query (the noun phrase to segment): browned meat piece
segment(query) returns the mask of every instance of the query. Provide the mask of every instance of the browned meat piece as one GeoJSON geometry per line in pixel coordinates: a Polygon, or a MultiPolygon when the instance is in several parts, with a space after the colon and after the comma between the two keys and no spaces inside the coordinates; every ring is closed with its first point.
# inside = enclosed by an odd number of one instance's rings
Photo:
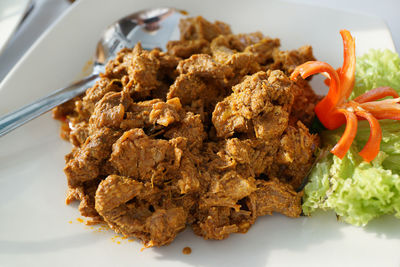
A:
{"type": "Polygon", "coordinates": [[[76,101],[80,98],[78,97],[68,101],[62,105],[58,106],[52,110],[52,114],[53,118],[59,120],[63,121],[66,120],[67,116],[73,114],[75,109],[75,101],[76,101]]]}
{"type": "Polygon", "coordinates": [[[277,51],[279,46],[280,46],[280,42],[279,39],[273,39],[265,37],[257,43],[247,46],[244,50],[244,52],[248,52],[254,55],[256,60],[259,64],[264,65],[268,64],[269,62],[273,60],[273,55],[274,51],[277,51]]]}
{"type": "Polygon", "coordinates": [[[152,186],[150,183],[144,184],[131,178],[114,175],[110,175],[105,180],[101,182],[97,190],[95,198],[95,206],[97,211],[114,230],[126,236],[135,236],[139,238],[144,242],[146,246],[160,246],[172,242],[176,235],[185,228],[187,215],[182,207],[175,207],[163,208],[158,206],[159,200],[164,197],[157,188],[152,186]]]}
{"type": "Polygon", "coordinates": [[[169,53],[175,56],[182,58],[189,58],[191,55],[196,54],[210,54],[209,42],[207,40],[203,39],[197,39],[195,40],[183,40],[171,41],[167,43],[167,49],[169,53]]]}
{"type": "Polygon", "coordinates": [[[228,49],[235,52],[242,52],[254,45],[264,43],[270,42],[271,51],[267,50],[264,51],[272,54],[272,48],[279,47],[280,43],[279,39],[272,39],[263,35],[261,32],[252,32],[254,33],[240,34],[233,34],[221,35],[213,39],[211,49],[214,50],[219,46],[223,46],[228,49]]]}
{"type": "Polygon", "coordinates": [[[104,96],[100,101],[96,103],[95,108],[89,120],[89,124],[90,124],[97,128],[107,127],[112,128],[119,128],[120,124],[124,118],[125,112],[129,108],[132,103],[130,96],[126,92],[121,92],[115,93],[111,92],[104,95],[104,96]]]}
{"type": "MultiPolygon", "coordinates": [[[[280,44],[279,39],[273,39],[265,36],[259,32],[255,32],[248,34],[232,34],[218,37],[213,40],[211,44],[211,51],[214,57],[215,56],[217,61],[222,62],[229,62],[230,57],[234,54],[238,54],[235,56],[240,58],[239,54],[240,55],[252,55],[248,57],[250,57],[260,64],[264,65],[271,62],[273,58],[273,52],[279,48],[280,44]]],[[[258,69],[257,64],[252,67],[258,69]]],[[[235,60],[231,59],[232,65],[235,60]]],[[[241,69],[239,65],[236,69],[241,69]]]]}
{"type": "Polygon", "coordinates": [[[256,72],[261,70],[261,69],[254,54],[246,52],[239,52],[241,53],[236,53],[231,55],[231,56],[223,63],[230,67],[237,77],[236,78],[232,84],[234,84],[242,78],[242,76],[246,75],[250,75],[256,73],[256,72]]]}
{"type": "Polygon", "coordinates": [[[98,130],[87,138],[84,144],[79,148],[74,148],[70,154],[66,156],[66,166],[64,170],[70,187],[75,188],[83,183],[82,182],[93,180],[99,177],[100,173],[100,167],[109,156],[111,153],[112,144],[117,140],[120,135],[120,132],[112,130],[108,128],[103,128],[98,130]]]}
{"type": "Polygon", "coordinates": [[[185,116],[180,123],[168,130],[164,133],[164,137],[171,139],[182,137],[186,138],[188,145],[190,149],[194,147],[201,149],[203,141],[206,137],[206,134],[204,130],[203,124],[200,118],[200,115],[195,115],[192,113],[188,112],[185,116]]]}
{"type": "Polygon", "coordinates": [[[227,85],[227,77],[233,76],[232,75],[231,69],[214,61],[211,56],[203,54],[201,55],[195,55],[187,59],[180,62],[177,69],[182,74],[176,78],[167,95],[167,99],[174,97],[179,97],[181,100],[185,110],[201,115],[203,122],[208,125],[210,116],[216,103],[225,97],[230,89],[227,85]]]}
{"type": "MultiPolygon", "coordinates": [[[[104,76],[112,80],[120,81],[119,82],[126,92],[136,99],[148,96],[150,91],[159,90],[166,86],[165,83],[170,79],[174,79],[176,75],[175,69],[179,61],[177,57],[160,51],[156,49],[149,51],[143,50],[139,42],[133,50],[127,49],[120,51],[115,59],[107,64],[104,76]]],[[[159,94],[158,98],[163,98],[163,96],[159,94]]]]}
{"type": "Polygon", "coordinates": [[[315,106],[322,97],[317,96],[307,81],[300,78],[296,80],[293,86],[294,101],[292,107],[290,119],[290,124],[294,126],[299,119],[306,126],[310,127],[315,115],[314,110],[315,106]]]}
{"type": "Polygon", "coordinates": [[[178,97],[184,106],[191,105],[195,101],[201,99],[205,99],[207,95],[209,98],[216,98],[217,90],[209,90],[210,88],[202,79],[198,77],[194,74],[182,74],[178,76],[173,85],[172,84],[167,95],[167,99],[172,99],[170,98],[178,97]]]}
{"type": "Polygon", "coordinates": [[[183,60],[179,63],[177,69],[182,74],[194,74],[199,77],[217,79],[223,80],[227,77],[231,75],[230,69],[229,68],[214,61],[212,57],[208,55],[202,54],[204,55],[192,55],[189,59],[183,60]]]}
{"type": "Polygon", "coordinates": [[[160,67],[157,74],[157,79],[160,81],[160,85],[155,89],[150,91],[150,98],[157,98],[161,99],[165,101],[170,86],[178,75],[178,71],[175,69],[178,65],[180,59],[173,55],[159,51],[155,49],[150,52],[150,54],[158,59],[160,63],[160,67]]]}
{"type": "MultiPolygon", "coordinates": [[[[174,178],[178,184],[180,189],[185,192],[192,191],[198,187],[198,172],[195,166],[197,159],[192,156],[190,152],[186,151],[188,143],[186,138],[179,137],[169,140],[152,139],[145,135],[142,129],[133,129],[124,133],[121,137],[113,146],[113,151],[111,155],[110,162],[118,171],[122,175],[131,177],[144,182],[151,182],[152,184],[161,185],[166,181],[174,178]]],[[[202,137],[190,136],[199,131],[197,129],[192,133],[187,130],[181,134],[186,135],[193,139],[202,137]]],[[[179,136],[179,128],[174,134],[179,136]]],[[[198,147],[201,143],[197,143],[198,147]]],[[[196,143],[191,143],[191,146],[196,143]]],[[[196,140],[198,142],[202,140],[196,140]]]]}
{"type": "Polygon", "coordinates": [[[60,121],[62,125],[60,128],[60,136],[62,139],[69,140],[70,138],[70,131],[71,131],[67,117],[68,116],[74,114],[75,104],[75,99],[73,99],[61,105],[56,107],[52,110],[52,114],[53,118],[60,121]]]}
{"type": "Polygon", "coordinates": [[[80,201],[79,210],[82,216],[91,217],[93,222],[102,222],[102,217],[98,213],[95,208],[95,194],[98,186],[101,180],[93,180],[84,183],[80,186],[74,189],[70,188],[66,200],[66,204],[70,204],[72,201],[76,200],[80,201]]]}
{"type": "Polygon", "coordinates": [[[297,127],[290,126],[286,129],[280,141],[280,146],[275,161],[275,166],[274,171],[272,171],[270,175],[278,178],[286,183],[290,184],[295,190],[299,187],[311,166],[314,160],[314,153],[319,143],[318,136],[310,134],[308,128],[299,121],[296,126],[297,127]]]}
{"type": "Polygon", "coordinates": [[[314,107],[318,99],[306,80],[290,81],[288,77],[296,66],[313,58],[311,47],[305,47],[292,51],[280,52],[280,39],[272,39],[259,32],[244,34],[232,34],[229,26],[221,22],[210,23],[201,17],[183,19],[180,25],[181,39],[167,43],[167,53],[157,49],[146,51],[138,44],[132,49],[123,49],[106,66],[105,73],[100,75],[100,80],[83,95],[53,110],[54,117],[62,121],[62,136],[73,144],[72,152],[67,155],[65,169],[69,190],[66,202],[80,201],[79,212],[97,222],[105,222],[119,234],[140,239],[147,247],[167,245],[187,226],[191,226],[196,234],[206,239],[225,239],[232,233],[245,233],[259,216],[279,212],[290,217],[298,217],[301,212],[301,193],[295,192],[314,160],[313,154],[318,144],[318,137],[310,134],[307,127],[314,116],[314,107]]]}
{"type": "Polygon", "coordinates": [[[232,88],[233,93],[222,101],[217,104],[212,116],[212,121],[216,129],[218,136],[225,138],[231,136],[235,133],[248,133],[250,136],[254,134],[258,138],[266,140],[279,137],[288,125],[289,112],[293,101],[292,88],[292,84],[288,77],[280,71],[268,71],[267,73],[260,72],[248,77],[241,83],[232,88]]]}
{"type": "Polygon", "coordinates": [[[234,171],[243,176],[256,177],[268,170],[273,163],[276,153],[279,147],[279,140],[274,140],[266,141],[259,139],[247,139],[241,140],[237,138],[233,138],[215,143],[208,142],[203,154],[207,154],[204,157],[205,167],[210,173],[212,177],[218,177],[225,174],[225,172],[234,171]]]}
{"type": "Polygon", "coordinates": [[[160,67],[160,63],[159,59],[152,54],[152,53],[142,49],[140,43],[135,46],[132,53],[127,54],[124,58],[124,64],[126,65],[127,73],[129,79],[126,81],[122,80],[124,88],[125,88],[131,93],[135,91],[139,92],[143,91],[147,91],[156,89],[161,83],[157,80],[157,74],[160,67]]]}
{"type": "Polygon", "coordinates": [[[194,54],[210,54],[209,42],[216,37],[220,35],[231,34],[230,26],[217,20],[214,24],[209,22],[200,16],[195,18],[190,18],[181,20],[180,23],[181,40],[168,42],[167,49],[169,53],[178,57],[184,58],[188,58],[194,54]]]}
{"type": "MultiPolygon", "coordinates": [[[[263,153],[262,149],[254,151],[250,148],[250,140],[241,141],[237,139],[230,139],[224,149],[228,149],[237,156],[230,158],[231,164],[221,165],[209,164],[208,171],[216,170],[211,174],[210,187],[207,193],[200,198],[200,203],[198,217],[198,223],[192,226],[196,234],[200,235],[207,239],[225,239],[230,233],[246,232],[254,222],[257,217],[275,212],[279,212],[291,217],[298,217],[301,212],[301,194],[297,194],[291,187],[279,181],[267,181],[254,179],[254,173],[249,172],[249,168],[254,168],[255,165],[264,165],[272,164],[271,158],[262,164],[251,163],[251,159],[263,153]],[[252,175],[246,178],[239,174],[247,166],[246,173],[252,175]],[[251,155],[252,151],[256,155],[251,155]]],[[[225,156],[220,152],[217,154],[224,160],[229,153],[225,151],[225,156]]]]}
{"type": "MultiPolygon", "coordinates": [[[[167,95],[171,84],[169,82],[163,81],[157,89],[153,90],[150,91],[148,95],[143,95],[135,93],[133,95],[134,99],[138,102],[141,101],[145,101],[149,99],[159,99],[165,102],[167,99],[167,95]]],[[[169,80],[169,78],[166,78],[166,80],[169,80]]],[[[175,80],[176,77],[172,79],[175,80]]]]}
{"type": "Polygon", "coordinates": [[[210,185],[208,192],[200,198],[200,209],[206,209],[209,207],[217,206],[222,207],[227,207],[234,208],[237,212],[240,208],[240,205],[236,204],[239,200],[249,195],[256,190],[255,181],[254,177],[244,177],[233,171],[230,171],[219,177],[217,173],[213,173],[213,179],[210,185]]]}
{"type": "Polygon", "coordinates": [[[231,49],[228,36],[219,36],[213,40],[210,46],[213,57],[215,61],[228,67],[229,67],[236,77],[235,81],[240,79],[243,75],[252,74],[260,70],[260,67],[253,53],[247,52],[237,52],[231,49]]]}
{"type": "Polygon", "coordinates": [[[162,52],[159,50],[155,49],[150,52],[150,56],[151,55],[155,57],[159,60],[160,64],[159,74],[158,75],[162,74],[166,75],[171,78],[176,78],[175,71],[176,68],[180,60],[179,58],[168,53],[162,52]]]}
{"type": "Polygon", "coordinates": [[[181,36],[181,40],[191,40],[204,39],[210,41],[216,37],[220,35],[230,34],[231,32],[230,26],[222,22],[218,21],[211,23],[200,16],[190,18],[182,19],[179,24],[181,36]]]}
{"type": "Polygon", "coordinates": [[[172,123],[180,121],[182,116],[184,116],[184,112],[181,107],[180,101],[177,97],[164,102],[158,99],[156,99],[134,103],[131,104],[129,108],[126,112],[124,118],[120,124],[120,129],[128,130],[134,128],[146,128],[156,130],[163,128],[158,126],[167,126],[172,123]]]}
{"type": "Polygon", "coordinates": [[[146,221],[146,227],[150,234],[150,240],[147,244],[148,247],[165,245],[171,243],[175,238],[177,234],[185,229],[186,225],[187,216],[182,206],[177,208],[173,208],[166,210],[160,209],[154,212],[146,221]]]}
{"type": "Polygon", "coordinates": [[[87,122],[83,121],[82,122],[73,124],[72,123],[70,127],[67,127],[70,129],[69,136],[69,141],[75,146],[79,147],[83,144],[84,144],[87,138],[90,134],[89,130],[89,126],[87,122]]]}
{"type": "MultiPolygon", "coordinates": [[[[182,196],[182,194],[197,193],[204,191],[207,184],[202,180],[199,168],[202,160],[199,154],[198,148],[195,143],[190,143],[191,140],[185,137],[178,137],[169,140],[170,145],[173,147],[175,156],[174,165],[168,169],[167,176],[171,179],[171,186],[175,188],[179,189],[179,198],[182,198],[182,202],[187,202],[188,198],[190,205],[198,204],[192,200],[190,195],[186,195],[182,196]]],[[[194,131],[186,130],[186,132],[180,132],[184,135],[192,135],[199,129],[194,129],[194,131]]],[[[189,209],[187,204],[181,204],[189,209]]],[[[175,134],[178,135],[179,131],[175,134]]],[[[192,139],[195,139],[193,135],[192,139]]]]}
{"type": "Polygon", "coordinates": [[[280,45],[279,39],[273,39],[266,37],[260,32],[254,32],[256,33],[234,35],[234,34],[219,36],[212,41],[210,46],[213,57],[216,61],[229,67],[235,75],[230,81],[230,84],[234,85],[240,81],[244,75],[250,75],[262,70],[260,64],[265,65],[271,63],[273,59],[272,60],[273,51],[277,50],[280,45]]]}
{"type": "Polygon", "coordinates": [[[121,84],[119,80],[115,79],[111,80],[106,78],[103,78],[97,82],[93,87],[87,90],[85,95],[82,100],[77,102],[75,108],[77,112],[83,119],[88,121],[91,114],[94,110],[95,104],[103,98],[106,93],[113,92],[118,92],[122,90],[121,84]]]}
{"type": "Polygon", "coordinates": [[[246,203],[248,207],[252,213],[252,216],[256,217],[266,215],[270,215],[274,212],[278,212],[283,214],[289,217],[299,217],[301,213],[301,201],[302,193],[296,193],[290,186],[283,183],[277,180],[266,181],[262,180],[257,180],[256,182],[257,190],[250,195],[247,199],[246,203]]]}
{"type": "Polygon", "coordinates": [[[122,175],[132,177],[139,180],[149,182],[160,183],[167,179],[166,172],[167,169],[172,167],[176,160],[173,147],[165,140],[151,139],[146,135],[142,129],[132,129],[132,130],[125,132],[117,142],[113,146],[110,160],[112,164],[118,171],[122,175]]]}
{"type": "MultiPolygon", "coordinates": [[[[183,158],[179,175],[181,178],[176,182],[176,186],[179,188],[180,194],[198,193],[202,188],[201,182],[199,178],[198,172],[193,163],[188,160],[187,158],[183,158]],[[187,165],[188,168],[186,170],[184,169],[187,165]]],[[[197,198],[196,196],[196,200],[190,202],[191,206],[197,205],[197,198]]]]}
{"type": "Polygon", "coordinates": [[[59,120],[62,124],[60,136],[64,139],[70,141],[73,145],[78,146],[84,143],[89,134],[88,129],[87,119],[79,112],[78,108],[82,102],[83,95],[76,97],[69,101],[53,109],[53,118],[59,120]]]}
{"type": "MultiPolygon", "coordinates": [[[[206,79],[198,77],[194,72],[189,74],[183,74],[179,75],[172,86],[171,86],[167,95],[167,99],[170,99],[174,97],[178,97],[180,99],[183,106],[184,110],[188,112],[192,112],[196,114],[200,114],[203,122],[208,124],[209,121],[208,118],[211,114],[214,108],[216,103],[220,101],[225,97],[227,93],[225,88],[206,79]]],[[[224,80],[219,81],[224,83],[224,80]]]]}
{"type": "Polygon", "coordinates": [[[195,233],[202,236],[206,239],[223,239],[227,237],[232,233],[246,233],[257,217],[265,215],[270,215],[274,212],[278,212],[290,217],[299,217],[301,213],[301,193],[297,193],[289,186],[277,180],[272,181],[256,180],[252,192],[248,195],[235,207],[230,207],[223,203],[218,203],[218,205],[212,206],[205,211],[204,207],[200,207],[199,220],[198,224],[192,226],[195,233]]]}
{"type": "Polygon", "coordinates": [[[127,202],[140,194],[144,187],[143,183],[137,181],[129,178],[115,175],[110,175],[104,180],[100,184],[97,190],[95,199],[96,203],[95,207],[97,211],[101,214],[108,210],[111,210],[118,207],[123,203],[127,202]]]}
{"type": "Polygon", "coordinates": [[[180,121],[180,117],[181,117],[179,113],[182,111],[182,107],[179,98],[174,98],[170,99],[166,102],[160,102],[153,104],[152,109],[152,110],[149,115],[149,117],[150,123],[157,124],[164,126],[168,126],[173,123],[179,121],[180,121]]]}
{"type": "Polygon", "coordinates": [[[129,73],[127,73],[126,64],[123,62],[126,60],[125,57],[130,54],[133,50],[126,48],[124,48],[118,52],[115,58],[111,60],[107,63],[105,68],[105,72],[103,76],[112,79],[120,80],[125,76],[129,73]]]}
{"type": "Polygon", "coordinates": [[[216,166],[210,166],[209,170],[213,173],[207,173],[203,179],[209,179],[210,187],[207,193],[201,196],[195,223],[192,227],[195,233],[206,239],[223,239],[228,237],[232,233],[245,233],[255,221],[242,200],[248,196],[256,190],[255,181],[254,177],[244,177],[232,170],[224,171],[212,169],[216,166]]]}
{"type": "Polygon", "coordinates": [[[243,52],[247,47],[258,43],[265,38],[263,34],[260,32],[252,32],[254,33],[238,34],[234,34],[226,35],[225,38],[228,42],[228,46],[227,47],[231,49],[239,52],[243,52]]]}
{"type": "Polygon", "coordinates": [[[302,46],[298,50],[284,51],[274,50],[273,57],[274,63],[268,67],[271,69],[279,69],[283,71],[287,74],[291,74],[296,67],[308,61],[316,60],[313,55],[311,46],[302,46]]]}
{"type": "Polygon", "coordinates": [[[252,139],[240,140],[236,138],[232,138],[227,140],[225,144],[223,152],[220,152],[220,156],[225,154],[229,157],[230,161],[234,161],[237,166],[237,171],[244,174],[250,175],[254,177],[258,176],[262,173],[268,170],[273,163],[275,155],[279,147],[279,141],[276,139],[266,141],[262,140],[256,140],[252,139]]]}
{"type": "Polygon", "coordinates": [[[151,100],[134,103],[131,105],[129,110],[125,113],[125,117],[121,123],[120,125],[121,129],[128,130],[134,128],[139,128],[148,127],[152,125],[150,121],[150,113],[151,113],[153,109],[153,105],[163,102],[161,100],[157,99],[153,99],[151,100]]]}
{"type": "Polygon", "coordinates": [[[253,223],[253,221],[250,215],[250,212],[241,210],[236,212],[234,209],[227,207],[220,207],[212,207],[199,218],[197,224],[192,225],[194,233],[201,236],[205,239],[212,239],[221,240],[227,238],[230,234],[235,233],[243,233],[247,232],[250,227],[253,223]]]}

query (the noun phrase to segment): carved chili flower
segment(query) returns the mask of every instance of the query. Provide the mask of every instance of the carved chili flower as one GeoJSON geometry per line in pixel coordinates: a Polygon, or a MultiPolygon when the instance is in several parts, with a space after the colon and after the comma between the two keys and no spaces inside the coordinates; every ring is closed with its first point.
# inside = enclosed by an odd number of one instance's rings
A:
{"type": "Polygon", "coordinates": [[[348,99],[354,87],[355,77],[356,58],[355,53],[355,42],[349,31],[341,29],[340,33],[343,39],[344,55],[344,61],[342,67],[335,70],[328,63],[317,61],[309,61],[297,67],[292,74],[290,78],[294,80],[300,75],[304,79],[312,75],[320,73],[328,77],[325,82],[329,87],[329,93],[315,106],[315,112],[319,120],[328,130],[338,129],[341,125],[346,124],[345,130],[341,138],[331,151],[333,154],[342,159],[349,149],[356,135],[358,120],[368,120],[370,127],[370,136],[365,146],[359,153],[364,160],[369,162],[375,158],[379,152],[382,133],[378,120],[387,119],[400,120],[400,100],[399,96],[395,90],[389,87],[381,87],[373,89],[359,96],[352,100],[348,99]],[[393,97],[393,99],[378,100],[389,96],[393,97]]]}

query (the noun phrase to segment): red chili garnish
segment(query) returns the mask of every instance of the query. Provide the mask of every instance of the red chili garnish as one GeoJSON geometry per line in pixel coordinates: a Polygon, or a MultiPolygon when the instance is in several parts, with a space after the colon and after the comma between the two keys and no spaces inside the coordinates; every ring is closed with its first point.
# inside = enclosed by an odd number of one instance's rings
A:
{"type": "Polygon", "coordinates": [[[393,89],[389,87],[380,87],[369,91],[357,97],[352,101],[347,100],[354,89],[356,60],[355,51],[355,42],[349,31],[341,29],[340,33],[343,39],[344,55],[344,61],[342,67],[335,70],[328,63],[317,61],[309,61],[297,67],[292,74],[290,78],[294,81],[299,74],[304,79],[314,74],[321,73],[330,78],[325,80],[325,84],[329,85],[329,93],[315,106],[315,112],[320,121],[327,129],[332,130],[336,129],[346,123],[346,128],[341,138],[331,151],[333,154],[342,159],[346,154],[350,147],[357,133],[357,120],[364,119],[368,121],[371,129],[369,140],[359,154],[365,161],[369,162],[375,158],[379,152],[382,133],[378,120],[385,119],[389,119],[400,120],[400,99],[398,93],[393,89]],[[376,101],[386,97],[392,97],[395,99],[387,99],[376,101]]]}

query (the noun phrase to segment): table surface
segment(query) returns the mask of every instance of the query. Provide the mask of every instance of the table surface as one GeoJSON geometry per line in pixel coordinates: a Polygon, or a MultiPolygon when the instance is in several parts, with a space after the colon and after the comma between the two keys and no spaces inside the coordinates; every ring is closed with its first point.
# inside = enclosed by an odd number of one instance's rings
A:
{"type": "MultiPolygon", "coordinates": [[[[72,6],[68,0],[32,0],[35,6],[31,13],[21,25],[10,41],[6,48],[0,56],[0,82],[18,61],[42,34],[65,12],[72,6]]],[[[397,14],[400,9],[400,0],[382,0],[378,2],[374,0],[285,0],[284,1],[289,2],[306,4],[332,8],[346,11],[354,13],[360,13],[379,17],[385,21],[391,32],[397,51],[400,49],[400,16],[397,14]]]]}

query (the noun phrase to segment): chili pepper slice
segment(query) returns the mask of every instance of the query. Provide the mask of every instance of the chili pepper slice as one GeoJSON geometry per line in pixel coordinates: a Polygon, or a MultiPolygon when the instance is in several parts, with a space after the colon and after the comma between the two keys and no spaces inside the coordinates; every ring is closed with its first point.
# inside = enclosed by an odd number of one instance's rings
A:
{"type": "Polygon", "coordinates": [[[356,115],[353,112],[346,109],[338,109],[337,112],[342,114],[345,115],[346,121],[346,127],[344,132],[342,136],[339,140],[337,144],[335,145],[331,151],[331,153],[332,153],[341,159],[345,156],[351,145],[352,144],[357,132],[357,127],[358,123],[356,115]]]}
{"type": "Polygon", "coordinates": [[[361,110],[357,110],[356,112],[357,116],[359,116],[364,118],[369,121],[370,129],[370,135],[368,140],[366,144],[363,149],[359,152],[359,155],[367,162],[369,162],[373,160],[378,154],[380,150],[380,145],[382,137],[382,131],[380,125],[378,121],[371,113],[361,110]]]}
{"type": "Polygon", "coordinates": [[[353,101],[360,103],[363,103],[377,100],[386,97],[390,96],[394,98],[398,98],[399,96],[398,94],[393,88],[389,87],[379,87],[374,89],[373,89],[353,99],[353,101]]]}
{"type": "Polygon", "coordinates": [[[366,119],[369,123],[371,131],[370,136],[368,141],[360,153],[364,160],[369,162],[376,157],[379,152],[382,134],[378,119],[389,119],[400,120],[400,98],[398,93],[393,89],[389,87],[380,87],[369,91],[357,97],[351,102],[348,99],[354,87],[355,79],[356,58],[355,53],[355,41],[348,30],[341,30],[340,33],[343,40],[343,46],[344,50],[343,55],[344,59],[342,67],[335,70],[327,63],[316,61],[309,61],[297,67],[292,74],[290,78],[294,80],[300,75],[304,79],[314,74],[320,73],[328,77],[325,81],[325,84],[329,85],[329,92],[315,107],[315,113],[322,124],[329,130],[335,129],[346,123],[346,127],[342,136],[331,152],[340,158],[344,157],[351,145],[356,135],[357,129],[357,120],[366,119]],[[376,101],[389,96],[394,98],[376,101]]]}

